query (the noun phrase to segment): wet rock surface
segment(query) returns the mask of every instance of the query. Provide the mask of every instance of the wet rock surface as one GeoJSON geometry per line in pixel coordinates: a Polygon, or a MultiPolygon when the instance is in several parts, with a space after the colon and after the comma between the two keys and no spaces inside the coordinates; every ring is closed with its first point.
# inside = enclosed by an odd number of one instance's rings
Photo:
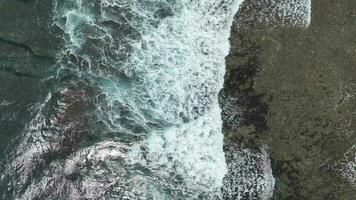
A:
{"type": "MultiPolygon", "coordinates": [[[[53,16],[52,9],[53,4],[51,0],[46,1],[40,0],[0,0],[0,40],[2,43],[8,43],[14,47],[18,47],[28,51],[31,54],[51,57],[55,56],[60,37],[56,37],[53,33],[57,30],[53,28],[52,20],[53,16]]],[[[6,51],[7,48],[0,47],[2,51],[6,51]]],[[[18,51],[11,51],[12,53],[16,53],[18,51]]]]}
{"type": "Polygon", "coordinates": [[[356,44],[354,38],[356,31],[356,23],[355,2],[345,0],[336,2],[324,1],[313,1],[311,24],[309,28],[305,29],[293,26],[271,26],[263,21],[252,23],[237,19],[231,35],[232,48],[227,61],[227,69],[225,87],[221,94],[223,113],[225,117],[225,145],[238,144],[241,149],[250,148],[259,153],[263,144],[267,144],[272,163],[272,169],[276,182],[273,199],[353,199],[356,195],[356,191],[354,183],[355,171],[355,150],[354,146],[356,142],[355,127],[356,84],[356,44]],[[232,107],[224,105],[237,105],[232,107]]]}
{"type": "Polygon", "coordinates": [[[31,118],[39,100],[44,99],[48,87],[43,85],[43,80],[47,79],[55,67],[54,59],[57,47],[60,43],[58,37],[56,37],[55,30],[51,27],[52,11],[52,5],[51,1],[39,0],[34,1],[28,0],[0,0],[0,95],[0,138],[1,142],[0,147],[0,154],[3,154],[4,149],[9,142],[13,140],[31,118]]]}

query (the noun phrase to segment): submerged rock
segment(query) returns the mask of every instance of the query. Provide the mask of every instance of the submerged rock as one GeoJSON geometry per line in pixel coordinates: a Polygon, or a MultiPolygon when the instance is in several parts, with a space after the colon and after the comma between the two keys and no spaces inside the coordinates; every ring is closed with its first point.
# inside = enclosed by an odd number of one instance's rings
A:
{"type": "MultiPolygon", "coordinates": [[[[258,151],[261,146],[267,145],[272,165],[273,174],[276,180],[276,185],[273,199],[350,199],[354,198],[356,191],[353,184],[355,155],[353,149],[355,142],[355,106],[356,82],[354,62],[356,57],[354,49],[356,45],[354,41],[355,29],[354,10],[355,2],[345,1],[336,2],[324,1],[313,1],[312,8],[312,16],[308,30],[302,26],[292,27],[293,23],[281,26],[268,23],[262,21],[254,23],[252,19],[241,25],[236,24],[231,36],[232,49],[227,60],[227,69],[225,85],[221,100],[224,113],[232,113],[225,122],[225,143],[237,143],[242,148],[252,148],[258,151]],[[259,121],[244,122],[251,114],[259,116],[251,118],[259,121]],[[224,109],[225,102],[231,105],[236,102],[236,107],[224,109]],[[261,123],[265,129],[259,129],[261,123]],[[252,96],[254,101],[248,101],[252,96]]],[[[254,19],[267,19],[259,12],[269,6],[260,8],[251,7],[245,11],[257,12],[254,19]]],[[[235,22],[243,23],[245,21],[237,19],[235,22]]],[[[241,13],[248,16],[249,12],[241,13]]],[[[253,5],[260,5],[257,1],[253,5]]]]}

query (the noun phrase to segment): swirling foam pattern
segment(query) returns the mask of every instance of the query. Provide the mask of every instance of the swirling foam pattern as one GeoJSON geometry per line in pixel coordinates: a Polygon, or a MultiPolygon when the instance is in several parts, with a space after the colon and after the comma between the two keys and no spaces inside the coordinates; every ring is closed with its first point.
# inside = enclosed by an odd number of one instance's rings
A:
{"type": "Polygon", "coordinates": [[[58,17],[57,21],[68,37],[67,42],[66,53],[78,57],[87,64],[77,71],[92,79],[100,88],[105,98],[98,106],[100,118],[119,137],[127,137],[127,134],[143,136],[144,140],[136,142],[128,148],[125,161],[140,167],[143,175],[130,177],[125,182],[134,179],[145,185],[148,195],[152,195],[150,190],[164,193],[164,189],[175,190],[183,196],[198,196],[202,193],[216,193],[221,186],[226,169],[222,147],[222,141],[220,111],[217,100],[217,94],[222,86],[224,70],[224,59],[229,50],[228,38],[230,25],[240,2],[236,1],[172,1],[108,0],[92,2],[94,1],[61,2],[57,4],[58,17]],[[61,17],[65,22],[61,23],[61,17]]]}
{"type": "Polygon", "coordinates": [[[14,153],[14,158],[8,167],[9,177],[16,175],[19,179],[9,181],[19,187],[21,192],[13,191],[12,195],[20,199],[52,198],[59,199],[202,199],[219,198],[223,178],[226,173],[226,165],[223,150],[223,136],[221,132],[222,125],[218,100],[218,93],[222,86],[226,57],[229,51],[229,35],[233,17],[237,11],[241,2],[236,0],[59,0],[55,4],[55,14],[54,25],[63,31],[64,46],[58,57],[58,73],[50,78],[55,84],[45,103],[39,108],[37,116],[24,132],[20,150],[14,153]]]}
{"type": "MultiPolygon", "coordinates": [[[[234,15],[238,10],[242,0],[56,0],[54,4],[55,16],[53,25],[63,32],[63,47],[57,58],[59,71],[46,79],[51,89],[43,104],[39,105],[32,121],[27,126],[17,141],[16,150],[9,155],[5,163],[5,172],[0,178],[1,182],[8,186],[2,195],[2,199],[147,199],[222,199],[221,189],[227,170],[223,149],[222,125],[217,95],[222,86],[226,57],[229,51],[229,34],[234,15]]],[[[239,173],[242,161],[235,164],[230,159],[229,163],[239,173]]],[[[235,186],[229,185],[227,196],[233,197],[237,191],[229,189],[235,186]]],[[[251,184],[243,181],[233,180],[231,184],[251,184]]],[[[240,154],[231,153],[230,157],[241,158],[240,154]]],[[[248,163],[255,163],[253,159],[247,156],[248,163]]],[[[237,187],[245,190],[250,187],[237,187]]],[[[250,179],[259,180],[252,175],[250,179]]]]}

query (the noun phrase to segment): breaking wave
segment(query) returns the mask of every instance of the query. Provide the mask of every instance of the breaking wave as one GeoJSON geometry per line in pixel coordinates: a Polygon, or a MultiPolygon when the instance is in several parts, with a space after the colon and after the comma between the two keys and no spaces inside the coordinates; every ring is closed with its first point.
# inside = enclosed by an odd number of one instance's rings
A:
{"type": "MultiPolygon", "coordinates": [[[[218,94],[223,85],[225,68],[225,58],[229,52],[229,36],[233,18],[243,0],[55,0],[54,5],[55,16],[53,26],[63,33],[63,47],[57,56],[57,73],[47,78],[46,83],[52,89],[42,104],[37,107],[35,116],[22,133],[18,140],[16,150],[9,155],[6,162],[5,171],[0,180],[8,186],[2,197],[6,199],[185,199],[222,199],[223,178],[227,173],[227,168],[233,167],[232,174],[242,172],[243,163],[259,165],[250,150],[244,153],[234,152],[228,155],[228,159],[234,158],[241,159],[237,164],[230,162],[226,164],[223,149],[222,123],[218,99],[218,94]]],[[[269,170],[266,178],[273,186],[274,181],[269,170]]],[[[227,195],[235,196],[236,191],[229,189],[233,187],[230,183],[227,195]]],[[[232,180],[232,184],[245,184],[244,180],[232,180]]],[[[246,179],[261,180],[253,174],[246,179]]],[[[270,165],[267,156],[261,165],[270,165]]],[[[271,190],[262,184],[260,190],[271,190]]],[[[237,190],[248,190],[244,185],[237,190]]]]}
{"type": "Polygon", "coordinates": [[[229,51],[229,33],[233,18],[239,7],[240,0],[202,0],[198,1],[184,0],[62,0],[55,3],[55,14],[54,25],[63,31],[64,47],[58,55],[58,73],[49,79],[53,84],[53,89],[39,110],[37,116],[26,129],[20,142],[20,146],[7,170],[11,176],[17,175],[18,180],[12,182],[20,187],[21,193],[13,195],[21,199],[47,198],[94,199],[198,199],[219,198],[226,167],[223,149],[222,125],[218,100],[218,92],[222,88],[226,57],[229,51]]]}

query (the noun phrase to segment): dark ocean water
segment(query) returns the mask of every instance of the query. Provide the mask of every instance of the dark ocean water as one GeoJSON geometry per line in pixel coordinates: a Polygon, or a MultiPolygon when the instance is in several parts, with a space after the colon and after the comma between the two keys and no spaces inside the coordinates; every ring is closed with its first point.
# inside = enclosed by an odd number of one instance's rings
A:
{"type": "MultiPolygon", "coordinates": [[[[50,73],[45,73],[40,82],[34,82],[32,99],[28,99],[32,108],[19,101],[15,101],[25,109],[31,109],[30,114],[16,117],[15,122],[20,123],[19,117],[24,119],[22,124],[11,124],[17,128],[10,132],[21,132],[16,141],[16,149],[10,150],[1,179],[4,185],[3,198],[26,199],[176,199],[218,198],[226,168],[223,145],[222,125],[217,95],[223,83],[225,57],[230,49],[228,39],[233,16],[238,11],[239,1],[118,1],[114,0],[100,1],[81,0],[73,1],[54,1],[53,26],[62,31],[63,46],[56,55],[54,67],[50,73]]],[[[5,106],[11,102],[2,101],[5,106]]]]}

